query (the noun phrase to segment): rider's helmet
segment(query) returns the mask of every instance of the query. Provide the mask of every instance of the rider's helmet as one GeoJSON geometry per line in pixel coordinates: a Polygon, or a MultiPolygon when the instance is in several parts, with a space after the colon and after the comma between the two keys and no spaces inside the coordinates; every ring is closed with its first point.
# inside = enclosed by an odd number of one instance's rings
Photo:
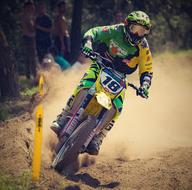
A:
{"type": "Polygon", "coordinates": [[[125,36],[128,41],[133,45],[135,45],[141,42],[141,40],[149,34],[151,29],[151,21],[149,17],[145,12],[141,11],[133,11],[135,12],[131,12],[126,18],[124,23],[125,25],[125,36]]]}

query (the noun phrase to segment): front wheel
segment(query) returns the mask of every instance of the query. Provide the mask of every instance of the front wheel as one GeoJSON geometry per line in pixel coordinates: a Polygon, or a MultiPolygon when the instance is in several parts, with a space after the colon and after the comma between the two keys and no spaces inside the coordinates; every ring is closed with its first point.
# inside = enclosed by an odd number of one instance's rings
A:
{"type": "Polygon", "coordinates": [[[90,134],[94,128],[96,124],[96,118],[93,116],[88,116],[88,118],[80,124],[77,128],[72,134],[67,141],[66,141],[58,152],[52,164],[52,167],[56,169],[59,173],[60,172],[65,168],[72,163],[77,159],[81,149],[84,144],[88,138],[90,134]]]}

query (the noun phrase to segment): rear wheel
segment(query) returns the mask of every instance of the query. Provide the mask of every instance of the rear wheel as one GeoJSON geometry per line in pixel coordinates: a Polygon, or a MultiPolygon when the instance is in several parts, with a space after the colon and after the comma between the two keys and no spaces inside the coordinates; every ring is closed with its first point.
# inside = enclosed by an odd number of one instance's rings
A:
{"type": "Polygon", "coordinates": [[[77,128],[72,134],[66,142],[61,148],[58,152],[52,164],[52,167],[56,169],[59,173],[60,172],[65,168],[76,160],[77,160],[79,154],[82,147],[86,141],[90,134],[94,128],[96,124],[96,118],[93,116],[88,116],[88,118],[80,124],[77,128]]]}

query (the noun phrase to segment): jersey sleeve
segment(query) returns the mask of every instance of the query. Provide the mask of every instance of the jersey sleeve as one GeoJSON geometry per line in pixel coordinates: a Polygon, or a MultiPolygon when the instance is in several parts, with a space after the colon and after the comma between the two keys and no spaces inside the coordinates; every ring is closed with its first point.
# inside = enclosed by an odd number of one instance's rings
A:
{"type": "Polygon", "coordinates": [[[146,39],[144,39],[139,46],[140,51],[139,58],[139,69],[140,83],[141,85],[146,84],[147,84],[149,88],[150,87],[153,74],[152,67],[152,57],[151,52],[146,39]]]}

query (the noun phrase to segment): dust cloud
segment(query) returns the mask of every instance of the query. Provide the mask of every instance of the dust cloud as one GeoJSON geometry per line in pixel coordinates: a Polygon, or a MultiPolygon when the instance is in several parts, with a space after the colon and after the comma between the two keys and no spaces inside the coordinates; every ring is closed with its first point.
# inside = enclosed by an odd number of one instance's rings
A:
{"type": "Polygon", "coordinates": [[[81,79],[85,71],[88,66],[88,64],[80,65],[82,64],[76,64],[69,69],[62,72],[55,64],[47,71],[43,71],[43,75],[45,76],[48,88],[48,94],[44,100],[43,102],[44,112],[44,116],[43,143],[43,154],[45,155],[42,157],[50,163],[53,152],[54,146],[57,142],[57,140],[56,136],[52,131],[50,128],[52,122],[56,119],[58,114],[60,114],[66,103],[69,97],[73,92],[80,79],[81,79]]]}
{"type": "MultiPolygon", "coordinates": [[[[138,158],[148,156],[156,152],[171,148],[186,146],[192,146],[192,107],[191,103],[192,85],[192,64],[190,58],[182,56],[175,56],[168,53],[159,56],[154,59],[154,74],[152,86],[150,90],[150,98],[146,100],[136,96],[134,91],[130,87],[127,91],[124,103],[124,109],[117,123],[104,140],[101,150],[100,155],[106,156],[110,156],[122,159],[138,158]]],[[[61,72],[57,67],[53,67],[49,72],[45,72],[44,74],[49,85],[49,93],[43,102],[44,106],[44,154],[45,154],[44,158],[51,159],[51,153],[50,144],[55,143],[57,138],[49,128],[51,123],[61,111],[65,104],[68,98],[72,93],[89,64],[84,65],[75,65],[67,71],[61,72]]],[[[138,84],[138,75],[137,73],[130,77],[130,82],[138,84]]]]}

